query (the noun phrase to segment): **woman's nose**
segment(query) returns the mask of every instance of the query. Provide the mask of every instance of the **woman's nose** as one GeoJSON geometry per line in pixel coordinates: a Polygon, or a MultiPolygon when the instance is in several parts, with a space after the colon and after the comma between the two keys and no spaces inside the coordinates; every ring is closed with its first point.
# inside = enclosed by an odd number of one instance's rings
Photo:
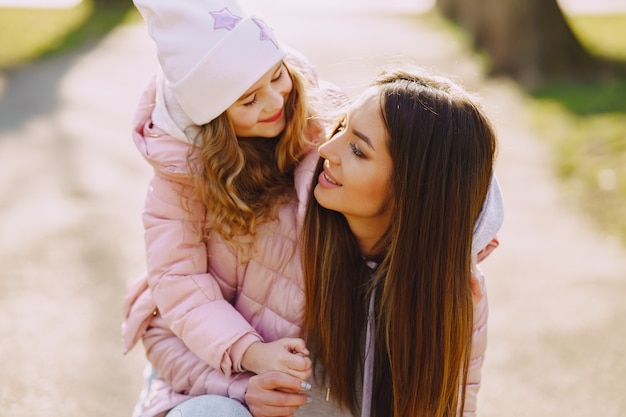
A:
{"type": "Polygon", "coordinates": [[[332,140],[327,141],[318,147],[318,152],[322,158],[326,159],[330,163],[334,165],[338,165],[340,161],[338,153],[335,150],[336,141],[332,140]]]}

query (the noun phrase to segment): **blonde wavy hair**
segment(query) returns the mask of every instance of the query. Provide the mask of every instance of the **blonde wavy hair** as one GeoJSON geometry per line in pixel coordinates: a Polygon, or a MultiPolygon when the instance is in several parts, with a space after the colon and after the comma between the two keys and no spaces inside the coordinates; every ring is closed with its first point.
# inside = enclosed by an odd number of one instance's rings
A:
{"type": "Polygon", "coordinates": [[[277,138],[239,138],[235,135],[234,128],[225,112],[209,123],[202,126],[194,142],[194,146],[189,161],[194,177],[192,200],[203,204],[209,214],[208,220],[199,231],[199,240],[208,238],[210,232],[215,231],[228,241],[240,236],[255,235],[260,224],[277,219],[278,209],[294,197],[294,170],[308,148],[314,144],[307,138],[307,130],[310,120],[306,92],[308,82],[296,67],[285,64],[294,86],[286,99],[285,108],[287,127],[277,138]]]}

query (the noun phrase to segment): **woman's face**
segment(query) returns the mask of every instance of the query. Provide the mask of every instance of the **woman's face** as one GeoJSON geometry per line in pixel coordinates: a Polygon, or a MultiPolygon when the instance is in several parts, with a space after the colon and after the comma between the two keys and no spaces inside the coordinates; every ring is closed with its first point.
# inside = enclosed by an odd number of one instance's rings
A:
{"type": "Polygon", "coordinates": [[[315,198],[322,207],[343,213],[357,238],[362,237],[373,239],[372,244],[380,238],[388,226],[392,209],[391,199],[390,178],[392,170],[392,160],[387,146],[388,136],[381,114],[379,94],[377,88],[370,88],[363,93],[350,108],[342,125],[329,141],[320,146],[319,153],[325,159],[323,172],[319,175],[318,182],[314,190],[315,198]]]}
{"type": "Polygon", "coordinates": [[[234,127],[237,137],[276,137],[286,128],[286,118],[284,112],[284,106],[286,98],[293,88],[293,82],[284,64],[281,62],[271,69],[260,79],[238,100],[226,110],[227,115],[234,127]]]}

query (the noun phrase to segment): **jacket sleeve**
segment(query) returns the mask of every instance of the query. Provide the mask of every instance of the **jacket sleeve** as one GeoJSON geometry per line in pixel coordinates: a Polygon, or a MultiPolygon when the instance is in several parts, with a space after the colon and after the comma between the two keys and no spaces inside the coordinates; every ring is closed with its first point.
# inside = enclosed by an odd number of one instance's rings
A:
{"type": "Polygon", "coordinates": [[[248,381],[252,374],[248,372],[236,372],[228,376],[207,364],[190,351],[180,338],[173,334],[161,317],[156,316],[143,337],[143,342],[148,359],[157,372],[160,378],[167,382],[175,392],[193,396],[208,394],[226,396],[244,403],[248,381]]]}
{"type": "Polygon", "coordinates": [[[245,347],[237,350],[239,358],[231,358],[231,347],[242,339],[249,341],[246,346],[261,339],[253,328],[223,295],[222,289],[236,289],[236,282],[219,282],[214,275],[208,272],[206,244],[197,241],[197,228],[204,220],[203,209],[188,200],[181,201],[182,190],[180,184],[157,175],[151,181],[143,217],[144,221],[149,284],[157,307],[162,317],[176,335],[181,338],[192,351],[208,364],[223,371],[227,375],[234,369],[238,368],[245,347]],[[192,208],[188,213],[184,207],[185,203],[192,208]]]}
{"type": "MultiPolygon", "coordinates": [[[[135,124],[134,139],[139,150],[155,169],[147,193],[143,215],[145,236],[148,283],[158,311],[172,331],[177,336],[203,361],[227,375],[239,368],[240,356],[250,344],[261,339],[254,329],[231,304],[237,282],[229,282],[227,278],[220,281],[208,271],[207,248],[205,243],[198,238],[198,229],[207,221],[204,206],[190,197],[193,183],[189,168],[193,161],[188,162],[191,148],[187,142],[172,137],[153,125],[148,113],[144,110],[144,117],[139,117],[135,124]],[[229,299],[225,299],[223,291],[231,289],[229,299]],[[232,348],[234,343],[238,346],[235,353],[232,348]]],[[[148,89],[142,108],[150,108],[150,96],[154,101],[154,86],[148,89]]],[[[236,281],[234,272],[230,279],[236,281]]]]}

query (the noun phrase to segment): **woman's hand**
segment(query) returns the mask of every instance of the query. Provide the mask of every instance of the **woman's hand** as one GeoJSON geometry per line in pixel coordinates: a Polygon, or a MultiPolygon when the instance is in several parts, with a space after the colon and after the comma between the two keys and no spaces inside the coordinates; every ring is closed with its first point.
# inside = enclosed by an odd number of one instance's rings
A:
{"type": "Polygon", "coordinates": [[[308,403],[308,397],[305,392],[311,388],[309,383],[300,379],[282,372],[274,371],[262,374],[253,376],[249,381],[245,399],[251,414],[255,417],[292,417],[299,407],[308,403]]]}

